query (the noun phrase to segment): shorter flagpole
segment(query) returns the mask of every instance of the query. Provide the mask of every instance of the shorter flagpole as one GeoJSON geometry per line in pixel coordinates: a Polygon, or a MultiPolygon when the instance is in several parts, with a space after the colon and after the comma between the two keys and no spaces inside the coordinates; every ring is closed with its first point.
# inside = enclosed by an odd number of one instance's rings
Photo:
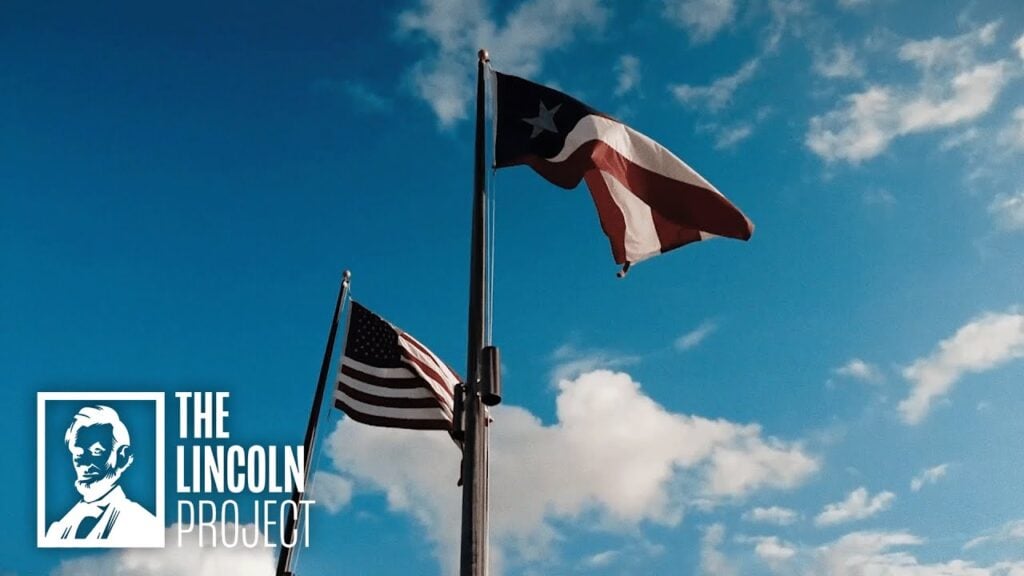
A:
{"type": "MultiPolygon", "coordinates": [[[[346,270],[343,276],[325,349],[318,381],[313,400],[304,440],[304,485],[308,484],[316,433],[326,388],[326,382],[333,355],[333,350],[341,311],[347,298],[350,284],[351,272],[346,270]]],[[[293,547],[288,547],[283,544],[287,541],[297,545],[297,528],[300,511],[299,502],[304,494],[296,486],[293,490],[291,501],[296,514],[287,516],[279,552],[276,576],[295,576],[291,569],[293,547]]]]}

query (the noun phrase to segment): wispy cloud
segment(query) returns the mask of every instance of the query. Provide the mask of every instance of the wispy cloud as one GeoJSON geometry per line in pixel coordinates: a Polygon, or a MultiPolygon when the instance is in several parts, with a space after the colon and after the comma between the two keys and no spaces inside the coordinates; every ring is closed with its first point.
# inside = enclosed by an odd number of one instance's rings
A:
{"type": "Polygon", "coordinates": [[[940,145],[940,149],[946,151],[963,147],[978,140],[981,134],[977,127],[970,127],[960,132],[953,134],[943,139],[940,145]]]}
{"type": "Polygon", "coordinates": [[[609,550],[594,554],[585,558],[582,564],[586,568],[594,569],[607,567],[612,564],[616,560],[620,553],[614,550],[609,550]]]}
{"type": "Polygon", "coordinates": [[[853,358],[845,364],[834,369],[833,372],[837,375],[867,382],[880,382],[883,378],[881,371],[874,365],[857,358],[853,358]]]}
{"type": "Polygon", "coordinates": [[[707,320],[694,329],[678,337],[674,342],[674,346],[677,350],[682,351],[690,350],[700,344],[711,334],[717,329],[717,324],[713,321],[707,320]]]}
{"type": "Polygon", "coordinates": [[[998,143],[1002,146],[1018,151],[1024,151],[1024,106],[1016,108],[1013,112],[1009,125],[1000,131],[997,137],[998,143]]]}
{"type": "Polygon", "coordinates": [[[766,106],[757,109],[753,117],[748,119],[734,122],[725,122],[713,121],[698,123],[697,132],[713,134],[714,139],[714,149],[719,150],[729,150],[733,149],[753,135],[758,125],[771,115],[771,108],[766,106]]]}
{"type": "Polygon", "coordinates": [[[553,366],[550,372],[550,381],[557,386],[562,381],[574,379],[584,373],[600,369],[620,369],[640,362],[640,356],[629,355],[602,350],[591,349],[587,350],[578,349],[571,344],[564,344],[555,350],[551,356],[553,366]]]}
{"type": "Polygon", "coordinates": [[[910,382],[911,388],[909,396],[898,404],[903,421],[909,424],[918,424],[926,417],[933,403],[948,394],[964,374],[984,372],[1024,356],[1024,314],[1012,307],[1008,312],[1000,313],[988,312],[974,319],[962,327],[951,337],[940,342],[931,355],[916,360],[902,371],[902,375],[910,382]]]}
{"type": "Polygon", "coordinates": [[[313,499],[319,504],[325,506],[330,513],[336,513],[346,507],[351,499],[354,484],[349,480],[339,475],[325,471],[319,470],[314,473],[310,493],[313,499]]]}
{"type": "Polygon", "coordinates": [[[706,109],[713,112],[718,111],[725,107],[731,102],[733,95],[739,87],[751,80],[759,67],[759,58],[753,58],[745,63],[733,74],[714,80],[711,84],[704,86],[698,86],[686,84],[679,84],[670,86],[670,90],[678,102],[689,107],[699,109],[706,109]]]}
{"type": "Polygon", "coordinates": [[[963,547],[964,550],[969,550],[985,544],[1001,543],[1006,542],[1019,541],[1024,542],[1024,519],[1018,519],[1007,523],[994,530],[991,530],[986,533],[967,542],[963,547]]]}
{"type": "Polygon", "coordinates": [[[845,500],[826,505],[822,511],[816,516],[814,521],[816,525],[823,526],[838,524],[868,518],[890,508],[896,497],[892,492],[886,491],[881,492],[872,497],[864,487],[859,487],[850,493],[845,500]]]}
{"type": "Polygon", "coordinates": [[[859,576],[868,574],[879,576],[1009,576],[1024,568],[1024,564],[1017,562],[1002,562],[989,567],[981,567],[969,561],[957,559],[931,564],[923,563],[905,549],[909,546],[918,546],[924,544],[924,540],[908,532],[855,532],[843,536],[837,540],[817,549],[814,554],[813,569],[806,573],[833,576],[859,576]]]}
{"type": "Polygon", "coordinates": [[[862,196],[863,203],[868,206],[885,208],[890,209],[897,205],[897,199],[891,192],[883,188],[873,188],[864,192],[862,196]]]}
{"type": "Polygon", "coordinates": [[[740,542],[754,544],[754,554],[763,562],[773,569],[773,571],[778,571],[782,569],[784,565],[798,554],[798,549],[795,545],[785,541],[775,536],[758,536],[756,537],[743,537],[736,539],[740,542]]]}
{"type": "Polygon", "coordinates": [[[998,24],[992,23],[957,37],[905,42],[899,51],[899,58],[917,68],[921,78],[917,86],[871,85],[866,90],[846,96],[842,104],[825,114],[812,117],[805,140],[807,147],[824,160],[858,163],[881,154],[895,138],[964,124],[980,117],[990,110],[1009,81],[1017,73],[1006,59],[984,62],[978,60],[977,51],[993,43],[998,24]]]}
{"type": "Polygon", "coordinates": [[[1019,231],[1024,230],[1024,190],[1023,190],[1014,195],[997,195],[989,206],[987,211],[991,214],[999,228],[1006,231],[1019,231]]]}
{"type": "Polygon", "coordinates": [[[449,126],[467,117],[477,47],[488,46],[500,60],[495,64],[504,71],[529,76],[539,74],[546,54],[570,44],[578,32],[602,30],[608,12],[600,0],[568,0],[561,2],[549,2],[545,0],[527,0],[510,11],[501,24],[490,17],[487,3],[482,0],[421,0],[419,7],[400,13],[398,20],[398,32],[401,37],[425,41],[428,47],[423,58],[414,65],[410,72],[416,93],[431,106],[441,126],[449,126]]]}
{"type": "Polygon", "coordinates": [[[912,479],[910,485],[910,489],[914,492],[920,491],[922,487],[928,484],[933,484],[946,475],[949,467],[949,463],[944,463],[931,468],[926,469],[912,479]]]}
{"type": "Polygon", "coordinates": [[[735,0],[664,0],[663,16],[672,23],[686,30],[693,43],[702,43],[708,41],[734,21],[736,14],[735,0]]]}
{"type": "Polygon", "coordinates": [[[321,78],[314,82],[312,88],[317,91],[322,91],[344,97],[352,107],[362,112],[369,113],[384,113],[389,112],[393,109],[394,105],[391,99],[381,94],[366,84],[356,80],[341,80],[329,78],[321,78]]]}
{"type": "Polygon", "coordinates": [[[858,61],[854,48],[842,44],[838,44],[829,51],[825,52],[817,52],[814,57],[813,70],[822,77],[831,79],[842,78],[861,78],[864,74],[863,65],[858,61]]]}
{"type": "Polygon", "coordinates": [[[1024,569],[1024,561],[1017,560],[1001,561],[988,566],[979,565],[972,561],[954,557],[942,561],[922,562],[912,552],[911,547],[926,545],[926,540],[906,531],[856,531],[844,535],[830,542],[816,546],[790,543],[775,537],[737,537],[738,542],[755,544],[754,555],[766,564],[771,573],[782,575],[865,576],[1016,576],[1024,569]]]}
{"type": "Polygon", "coordinates": [[[617,77],[617,83],[615,91],[615,95],[620,97],[637,89],[641,78],[640,61],[637,57],[630,55],[623,55],[619,59],[616,65],[615,70],[617,77]]]}
{"type": "Polygon", "coordinates": [[[730,149],[748,138],[753,134],[754,126],[748,123],[740,123],[724,128],[717,133],[714,148],[720,150],[730,149]]]}
{"type": "Polygon", "coordinates": [[[743,514],[742,519],[749,522],[757,522],[785,526],[792,524],[799,518],[799,514],[795,511],[791,509],[775,506],[770,507],[756,507],[743,514]]]}
{"type": "Polygon", "coordinates": [[[724,541],[726,531],[724,525],[720,523],[716,523],[704,528],[701,540],[700,555],[700,574],[707,576],[736,576],[738,572],[737,568],[730,562],[728,558],[720,549],[724,541]]]}

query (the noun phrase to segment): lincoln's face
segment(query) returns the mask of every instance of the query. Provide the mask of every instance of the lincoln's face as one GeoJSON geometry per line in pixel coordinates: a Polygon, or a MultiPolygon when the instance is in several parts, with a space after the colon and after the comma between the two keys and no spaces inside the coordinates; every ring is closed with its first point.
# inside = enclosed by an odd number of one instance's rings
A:
{"type": "Polygon", "coordinates": [[[114,448],[113,427],[108,424],[96,424],[91,426],[84,426],[78,429],[68,446],[71,453],[76,474],[76,487],[81,494],[86,497],[87,501],[104,494],[116,483],[120,475],[117,452],[114,448]],[[96,490],[102,488],[103,494],[95,495],[96,490]]]}

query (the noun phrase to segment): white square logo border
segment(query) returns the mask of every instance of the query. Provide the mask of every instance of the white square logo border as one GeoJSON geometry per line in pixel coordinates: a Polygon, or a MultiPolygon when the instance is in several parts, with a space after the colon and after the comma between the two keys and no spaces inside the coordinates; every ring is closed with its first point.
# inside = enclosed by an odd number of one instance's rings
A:
{"type": "MultiPolygon", "coordinates": [[[[156,475],[155,482],[156,494],[155,515],[161,526],[165,526],[165,412],[165,394],[161,392],[37,392],[37,548],[117,548],[101,541],[79,540],[64,541],[57,543],[45,541],[46,525],[45,519],[46,499],[46,402],[51,401],[155,401],[155,411],[156,475]]],[[[142,548],[164,548],[164,530],[161,530],[160,543],[144,546],[136,546],[142,548]]]]}

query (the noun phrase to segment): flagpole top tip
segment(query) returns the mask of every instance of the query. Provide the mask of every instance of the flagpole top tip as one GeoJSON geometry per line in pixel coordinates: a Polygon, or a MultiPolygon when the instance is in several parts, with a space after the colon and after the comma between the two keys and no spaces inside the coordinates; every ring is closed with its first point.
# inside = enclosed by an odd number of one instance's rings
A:
{"type": "Polygon", "coordinates": [[[351,275],[351,274],[350,270],[345,270],[343,273],[343,281],[346,282],[350,281],[351,275]]]}
{"type": "Polygon", "coordinates": [[[478,52],[478,58],[480,62],[484,62],[485,63],[489,62],[489,54],[487,50],[485,49],[480,49],[478,52]]]}

